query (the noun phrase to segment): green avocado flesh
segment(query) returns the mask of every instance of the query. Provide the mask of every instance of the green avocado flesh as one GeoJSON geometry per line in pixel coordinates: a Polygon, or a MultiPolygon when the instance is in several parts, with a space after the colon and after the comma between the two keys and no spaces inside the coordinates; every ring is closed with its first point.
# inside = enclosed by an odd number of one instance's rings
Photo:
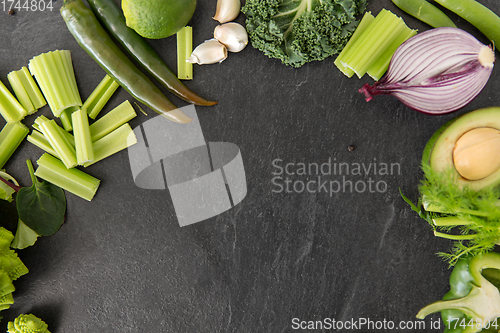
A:
{"type": "Polygon", "coordinates": [[[500,184],[500,168],[488,176],[478,180],[473,181],[465,179],[459,175],[455,168],[453,160],[453,152],[458,139],[467,132],[473,129],[488,127],[500,130],[500,107],[491,107],[470,112],[452,120],[441,127],[431,138],[425,147],[422,159],[423,163],[429,163],[432,169],[439,172],[449,170],[455,172],[458,178],[458,185],[462,187],[469,186],[476,191],[488,187],[494,187],[500,184]]]}

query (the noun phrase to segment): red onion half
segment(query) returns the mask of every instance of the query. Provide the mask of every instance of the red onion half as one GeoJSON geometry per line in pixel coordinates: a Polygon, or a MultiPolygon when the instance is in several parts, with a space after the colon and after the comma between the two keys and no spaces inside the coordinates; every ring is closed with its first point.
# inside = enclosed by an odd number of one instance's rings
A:
{"type": "Polygon", "coordinates": [[[365,94],[366,101],[370,101],[374,95],[384,94],[393,95],[410,108],[429,114],[442,114],[455,111],[463,107],[476,97],[486,84],[490,76],[494,65],[495,55],[491,47],[483,44],[470,34],[458,28],[444,27],[429,30],[418,34],[405,42],[397,49],[392,58],[387,72],[382,79],[371,86],[366,84],[358,91],[365,94]]]}

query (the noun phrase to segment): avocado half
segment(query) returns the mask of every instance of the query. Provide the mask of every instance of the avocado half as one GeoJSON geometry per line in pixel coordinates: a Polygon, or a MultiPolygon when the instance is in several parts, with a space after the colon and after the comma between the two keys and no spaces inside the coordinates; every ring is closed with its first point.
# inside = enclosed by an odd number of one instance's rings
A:
{"type": "Polygon", "coordinates": [[[460,187],[470,186],[470,188],[477,191],[489,187],[494,187],[500,185],[500,168],[490,175],[481,179],[472,181],[461,177],[455,168],[453,160],[453,153],[457,140],[463,135],[472,129],[488,127],[496,129],[500,131],[500,107],[492,107],[473,111],[465,114],[448,122],[438,129],[430,139],[426,145],[423,153],[422,162],[430,165],[433,170],[440,172],[451,170],[457,175],[458,183],[460,187]]]}

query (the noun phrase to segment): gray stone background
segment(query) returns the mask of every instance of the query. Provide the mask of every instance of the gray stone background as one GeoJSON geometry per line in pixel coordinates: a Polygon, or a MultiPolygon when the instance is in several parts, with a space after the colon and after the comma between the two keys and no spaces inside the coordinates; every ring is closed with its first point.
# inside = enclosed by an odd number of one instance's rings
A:
{"type": "MultiPolygon", "coordinates": [[[[413,321],[420,308],[440,298],[448,289],[449,268],[435,253],[450,249],[451,242],[434,237],[429,226],[411,211],[398,194],[400,188],[410,199],[416,199],[421,173],[419,169],[421,154],[427,139],[446,121],[467,111],[498,105],[500,77],[497,68],[480,96],[462,110],[446,116],[429,116],[410,110],[394,98],[381,95],[367,104],[357,89],[372,79],[347,79],[333,66],[333,58],[292,69],[250,47],[219,64],[194,67],[194,80],[186,84],[200,95],[220,102],[215,107],[197,107],[206,142],[232,142],[240,147],[247,177],[248,193],[244,201],[231,210],[211,219],[183,228],[179,227],[168,191],[143,190],[134,185],[126,151],[122,152],[88,168],[87,172],[103,181],[92,203],[67,193],[67,221],[55,235],[39,239],[35,245],[18,253],[31,272],[16,281],[15,304],[5,312],[1,327],[21,313],[31,312],[44,319],[52,332],[293,332],[293,318],[304,320],[332,320],[413,321]],[[388,183],[385,193],[275,193],[273,160],[282,159],[286,163],[324,163],[330,159],[346,163],[396,163],[400,165],[400,173],[371,177],[388,183]]],[[[6,82],[7,73],[26,65],[31,57],[55,49],[71,49],[80,94],[84,100],[104,76],[104,71],[76,44],[58,13],[63,0],[55,0],[53,11],[35,12],[21,11],[12,16],[0,11],[0,79],[6,82]]],[[[195,46],[212,35],[216,0],[200,0],[192,22],[195,46]]],[[[42,151],[25,141],[5,168],[23,184],[31,184],[25,160],[38,158],[42,151]]],[[[172,69],[177,65],[175,37],[150,42],[172,69]]],[[[383,7],[403,15],[389,0],[372,0],[368,8],[375,14],[383,7]]],[[[107,111],[131,96],[120,88],[107,105],[107,111]]],[[[486,43],[484,37],[464,21],[452,15],[458,26],[467,30],[486,43]]],[[[148,109],[149,117],[140,113],[130,122],[134,128],[155,114],[148,109]]],[[[404,14],[406,24],[421,31],[429,28],[404,14]]],[[[480,0],[486,5],[500,14],[500,4],[494,0],[480,0]]],[[[438,314],[426,319],[428,333],[431,320],[438,321],[438,314]]],[[[176,105],[185,106],[184,102],[168,94],[176,105]]],[[[39,113],[49,116],[51,111],[45,106],[39,113]]],[[[8,223],[9,213],[2,213],[3,222],[8,223]]],[[[351,176],[351,180],[368,180],[360,176],[351,176]]],[[[29,126],[34,119],[32,115],[24,122],[29,126]]],[[[245,17],[241,14],[236,21],[243,23],[245,17]]],[[[293,180],[307,179],[292,175],[293,180]]]]}

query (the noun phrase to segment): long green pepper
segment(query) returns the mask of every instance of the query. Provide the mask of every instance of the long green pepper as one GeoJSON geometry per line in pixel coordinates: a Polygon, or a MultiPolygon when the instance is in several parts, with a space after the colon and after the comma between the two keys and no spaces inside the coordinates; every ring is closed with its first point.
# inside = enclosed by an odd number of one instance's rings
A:
{"type": "Polygon", "coordinates": [[[216,104],[216,102],[209,101],[199,96],[187,88],[173,73],[145,39],[138,34],[132,29],[126,26],[125,18],[122,12],[113,0],[88,0],[89,5],[99,21],[107,30],[124,48],[128,53],[167,89],[179,97],[187,101],[198,105],[209,106],[216,104]]]}
{"type": "Polygon", "coordinates": [[[177,123],[187,123],[193,121],[168,100],[165,96],[151,81],[145,74],[141,72],[123,52],[118,47],[100,24],[90,9],[80,0],[65,0],[60,12],[69,30],[81,47],[112,77],[127,91],[135,98],[156,112],[177,123]]]}
{"type": "Polygon", "coordinates": [[[391,0],[395,5],[408,14],[433,27],[433,28],[444,27],[457,27],[450,18],[439,9],[431,4],[425,0],[391,0]]]}

